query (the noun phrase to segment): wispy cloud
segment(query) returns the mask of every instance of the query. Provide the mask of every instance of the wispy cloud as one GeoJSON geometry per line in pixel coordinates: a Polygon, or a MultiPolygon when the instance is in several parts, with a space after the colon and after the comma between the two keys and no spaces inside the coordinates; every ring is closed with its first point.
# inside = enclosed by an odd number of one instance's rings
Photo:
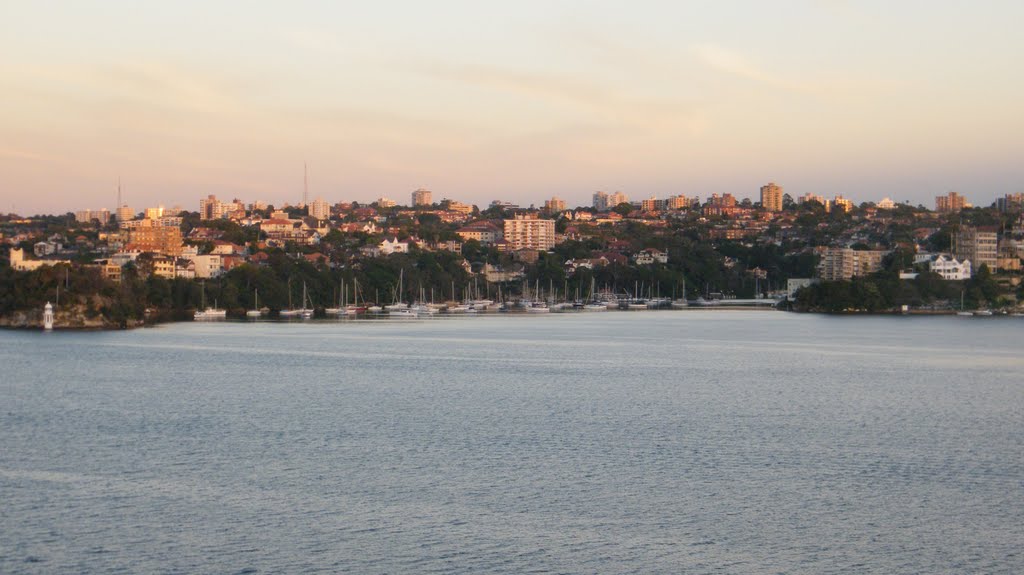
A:
{"type": "Polygon", "coordinates": [[[796,92],[806,93],[815,91],[814,87],[808,83],[793,81],[768,71],[752,62],[740,53],[730,50],[716,44],[705,43],[693,46],[693,51],[703,64],[713,69],[726,74],[759,83],[796,92]]]}
{"type": "Polygon", "coordinates": [[[521,96],[549,107],[564,121],[577,124],[581,121],[609,125],[630,126],[643,129],[659,130],[668,125],[691,124],[704,124],[693,120],[700,113],[697,105],[683,98],[676,99],[667,94],[656,99],[631,93],[619,85],[577,79],[552,73],[528,72],[478,65],[444,66],[436,65],[424,68],[428,74],[445,81],[452,81],[509,95],[521,96]],[[569,112],[569,116],[558,115],[569,112]]]}
{"type": "Polygon", "coordinates": [[[0,148],[0,158],[5,158],[9,159],[35,161],[45,161],[51,159],[46,156],[25,150],[10,148],[0,148]]]}

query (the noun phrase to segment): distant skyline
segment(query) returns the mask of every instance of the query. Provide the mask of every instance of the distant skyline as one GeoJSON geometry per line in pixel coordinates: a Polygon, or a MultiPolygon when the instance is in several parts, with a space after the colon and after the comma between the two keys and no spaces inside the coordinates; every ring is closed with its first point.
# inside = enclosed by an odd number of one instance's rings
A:
{"type": "Polygon", "coordinates": [[[841,194],[859,203],[888,198],[932,207],[936,196],[956,190],[977,206],[1024,189],[1020,136],[1024,131],[1024,40],[1017,28],[1024,14],[1021,2],[884,2],[873,0],[619,2],[525,1],[505,5],[451,0],[426,3],[249,2],[244,4],[187,0],[168,4],[126,2],[3,3],[0,15],[0,212],[53,213],[114,206],[120,176],[126,201],[136,210],[161,204],[195,210],[203,196],[295,204],[303,198],[303,163],[309,164],[309,198],[370,202],[383,195],[406,204],[413,189],[428,187],[437,201],[445,197],[482,205],[498,199],[529,205],[557,195],[571,205],[589,205],[593,191],[621,191],[633,198],[727,194],[756,199],[759,187],[774,180],[792,196],[841,194]]]}

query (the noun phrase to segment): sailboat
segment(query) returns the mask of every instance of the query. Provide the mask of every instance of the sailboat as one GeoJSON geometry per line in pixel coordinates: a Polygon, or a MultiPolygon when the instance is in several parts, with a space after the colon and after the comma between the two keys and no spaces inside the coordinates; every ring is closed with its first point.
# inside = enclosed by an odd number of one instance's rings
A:
{"type": "Polygon", "coordinates": [[[391,317],[405,316],[416,316],[409,308],[409,305],[401,301],[404,273],[404,269],[400,269],[400,275],[396,290],[393,297],[393,303],[384,307],[391,317]]]}
{"type": "Polygon", "coordinates": [[[340,287],[338,307],[327,308],[323,311],[328,315],[344,316],[350,313],[345,304],[346,299],[345,294],[345,287],[344,282],[341,282],[340,287]]]}
{"type": "Polygon", "coordinates": [[[540,296],[539,285],[539,278],[536,282],[535,291],[535,299],[530,303],[526,309],[527,313],[546,313],[550,312],[550,309],[540,296]]]}
{"type": "Polygon", "coordinates": [[[222,319],[226,317],[226,310],[217,308],[215,301],[215,306],[211,308],[206,306],[205,295],[205,281],[202,284],[202,302],[201,309],[196,311],[194,315],[194,320],[201,320],[222,319]]]}
{"type": "Polygon", "coordinates": [[[305,282],[303,282],[303,288],[302,307],[298,309],[293,309],[291,301],[290,278],[289,279],[289,309],[280,311],[280,316],[285,318],[300,317],[303,319],[308,319],[312,317],[313,313],[312,309],[306,307],[308,297],[307,296],[307,287],[305,282]]]}
{"type": "Polygon", "coordinates": [[[357,279],[353,278],[353,303],[346,306],[348,313],[353,314],[365,313],[367,309],[364,301],[363,305],[360,305],[359,300],[359,288],[357,279]]]}
{"type": "Polygon", "coordinates": [[[583,310],[590,312],[607,311],[608,309],[607,305],[598,301],[595,291],[595,278],[591,278],[590,294],[588,298],[588,302],[583,306],[583,310]]]}
{"type": "Polygon", "coordinates": [[[254,289],[254,298],[255,300],[254,305],[254,309],[246,311],[246,317],[251,318],[256,318],[261,317],[262,313],[259,308],[258,301],[258,289],[254,289]]]}
{"type": "Polygon", "coordinates": [[[289,302],[288,309],[280,310],[280,317],[287,318],[296,317],[300,315],[301,311],[294,309],[292,301],[291,280],[289,276],[288,283],[288,296],[289,302]]]}
{"type": "Polygon", "coordinates": [[[307,307],[308,296],[307,291],[307,287],[305,282],[303,282],[303,297],[302,308],[300,312],[302,319],[308,319],[312,318],[313,314],[313,310],[311,306],[307,307]]]}

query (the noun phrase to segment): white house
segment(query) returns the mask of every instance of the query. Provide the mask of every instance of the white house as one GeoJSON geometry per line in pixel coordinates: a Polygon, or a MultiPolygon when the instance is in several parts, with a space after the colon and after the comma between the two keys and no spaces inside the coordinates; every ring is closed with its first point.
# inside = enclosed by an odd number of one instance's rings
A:
{"type": "Polygon", "coordinates": [[[946,280],[966,280],[971,278],[971,264],[969,258],[959,262],[954,258],[941,255],[930,263],[930,271],[937,273],[946,280]]]}
{"type": "Polygon", "coordinates": [[[400,241],[394,237],[390,237],[382,240],[378,247],[381,255],[389,255],[393,253],[408,253],[409,249],[409,243],[400,241]]]}
{"type": "Polygon", "coordinates": [[[668,262],[668,255],[665,253],[653,248],[647,248],[636,254],[634,257],[636,264],[641,265],[650,265],[656,262],[664,264],[668,262]]]}

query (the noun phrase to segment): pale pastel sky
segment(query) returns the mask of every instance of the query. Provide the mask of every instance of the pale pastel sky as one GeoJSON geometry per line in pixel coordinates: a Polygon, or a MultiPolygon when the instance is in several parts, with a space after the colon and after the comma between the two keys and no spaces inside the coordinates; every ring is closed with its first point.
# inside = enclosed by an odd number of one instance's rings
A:
{"type": "Polygon", "coordinates": [[[487,205],[493,198],[536,205],[555,194],[573,204],[588,204],[594,190],[622,191],[635,198],[726,193],[755,198],[759,185],[775,180],[795,197],[808,192],[874,202],[885,196],[932,206],[934,196],[955,190],[984,206],[1003,194],[1024,191],[1024,33],[1024,1],[900,0],[516,1],[355,2],[69,1],[0,2],[0,212],[49,213],[115,206],[118,176],[132,208],[177,204],[194,211],[205,194],[277,203],[301,201],[303,162],[309,164],[310,198],[368,202],[385,195],[405,204],[412,190],[424,185],[443,197],[487,205]]]}

